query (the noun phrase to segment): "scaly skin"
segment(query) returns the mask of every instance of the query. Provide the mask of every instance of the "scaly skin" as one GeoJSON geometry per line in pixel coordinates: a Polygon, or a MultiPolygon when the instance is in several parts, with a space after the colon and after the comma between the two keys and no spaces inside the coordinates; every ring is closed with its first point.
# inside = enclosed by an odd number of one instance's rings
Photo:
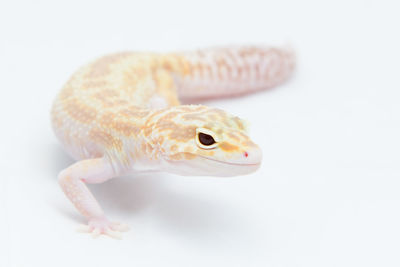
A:
{"type": "Polygon", "coordinates": [[[64,192],[81,214],[88,218],[89,224],[81,229],[94,235],[105,234],[119,239],[119,232],[128,229],[124,224],[110,222],[95,199],[84,183],[100,183],[121,175],[151,170],[166,171],[182,175],[232,176],[245,174],[255,171],[261,164],[261,149],[246,135],[246,126],[244,121],[221,110],[200,105],[180,105],[179,99],[186,100],[238,95],[272,87],[284,81],[292,72],[294,65],[293,55],[290,50],[275,48],[251,47],[231,47],[210,49],[191,52],[165,54],[145,53],[122,53],[110,55],[99,59],[81,68],[70,79],[59,94],[54,102],[51,114],[53,129],[65,148],[77,162],[59,173],[59,182],[64,192]],[[213,137],[215,144],[211,146],[204,146],[200,140],[199,134],[206,134],[213,137]]]}

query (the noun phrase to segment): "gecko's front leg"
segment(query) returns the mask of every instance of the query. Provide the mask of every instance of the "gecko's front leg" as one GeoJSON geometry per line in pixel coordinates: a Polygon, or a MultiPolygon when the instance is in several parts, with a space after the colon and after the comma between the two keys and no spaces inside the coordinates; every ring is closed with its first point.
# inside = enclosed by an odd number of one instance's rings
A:
{"type": "Polygon", "coordinates": [[[115,238],[121,238],[120,232],[129,230],[127,226],[123,224],[109,221],[98,203],[85,184],[86,183],[92,184],[97,183],[101,183],[117,176],[110,163],[105,158],[94,158],[80,161],[61,171],[58,177],[60,185],[66,195],[82,215],[84,215],[88,220],[88,225],[81,226],[80,231],[92,233],[94,237],[96,237],[101,234],[105,234],[115,238]]]}

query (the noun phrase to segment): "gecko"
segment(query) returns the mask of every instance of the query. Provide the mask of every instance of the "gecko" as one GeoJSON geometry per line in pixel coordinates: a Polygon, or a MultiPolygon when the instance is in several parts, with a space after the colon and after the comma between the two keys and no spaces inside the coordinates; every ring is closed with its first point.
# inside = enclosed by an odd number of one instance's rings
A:
{"type": "Polygon", "coordinates": [[[188,51],[164,53],[146,52],[122,52],[104,56],[85,65],[73,74],[55,98],[51,111],[51,123],[55,134],[65,150],[76,162],[59,173],[58,182],[67,197],[88,222],[80,227],[80,231],[90,233],[95,237],[103,234],[115,238],[121,238],[123,232],[130,228],[125,224],[109,220],[86,184],[98,184],[119,176],[151,171],[159,171],[188,176],[214,176],[221,177],[243,175],[256,171],[260,166],[262,158],[261,148],[251,140],[248,134],[246,121],[221,109],[192,103],[196,101],[222,97],[233,97],[273,87],[288,79],[293,71],[295,63],[293,50],[286,47],[248,46],[226,46],[188,51]]]}

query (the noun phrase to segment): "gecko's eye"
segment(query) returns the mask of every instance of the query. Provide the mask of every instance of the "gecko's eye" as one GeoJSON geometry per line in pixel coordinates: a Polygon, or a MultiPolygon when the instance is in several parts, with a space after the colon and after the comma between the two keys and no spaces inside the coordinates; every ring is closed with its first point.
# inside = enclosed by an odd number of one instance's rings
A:
{"type": "Polygon", "coordinates": [[[205,134],[200,132],[198,135],[199,140],[202,145],[209,146],[214,144],[215,143],[216,143],[214,139],[211,135],[205,134]]]}
{"type": "Polygon", "coordinates": [[[217,142],[215,136],[214,138],[214,133],[207,129],[201,128],[196,130],[196,142],[199,147],[205,149],[211,149],[216,147],[217,146],[217,142]]]}

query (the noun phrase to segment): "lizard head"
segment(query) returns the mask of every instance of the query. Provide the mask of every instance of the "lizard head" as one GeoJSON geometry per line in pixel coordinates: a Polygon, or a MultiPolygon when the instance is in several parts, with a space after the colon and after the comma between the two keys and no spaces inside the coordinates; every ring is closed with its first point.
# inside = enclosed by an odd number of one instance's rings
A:
{"type": "Polygon", "coordinates": [[[150,125],[149,138],[154,146],[158,148],[162,161],[162,169],[166,171],[182,175],[227,176],[234,176],[246,174],[253,172],[259,168],[262,156],[261,150],[256,144],[251,141],[246,132],[246,125],[244,121],[219,109],[198,105],[184,105],[170,108],[160,112],[152,118],[150,125]]]}

